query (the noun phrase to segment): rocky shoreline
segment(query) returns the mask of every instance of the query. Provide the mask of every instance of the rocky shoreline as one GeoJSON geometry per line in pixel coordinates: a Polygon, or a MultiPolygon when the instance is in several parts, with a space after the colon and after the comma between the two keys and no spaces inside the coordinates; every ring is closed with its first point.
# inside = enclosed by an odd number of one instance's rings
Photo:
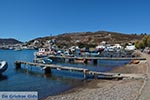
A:
{"type": "MultiPolygon", "coordinates": [[[[85,85],[85,86],[80,87],[76,88],[73,89],[68,92],[58,95],[54,96],[50,96],[44,100],[136,100],[139,98],[141,90],[141,86],[142,87],[144,83],[144,79],[132,79],[114,80],[100,80],[96,79],[98,80],[93,80],[85,85]]],[[[147,65],[145,62],[146,61],[142,61],[138,64],[128,64],[123,67],[119,67],[112,70],[112,72],[129,73],[145,74],[146,73],[146,69],[147,65]]],[[[143,55],[142,57],[144,57],[143,55]]]]}

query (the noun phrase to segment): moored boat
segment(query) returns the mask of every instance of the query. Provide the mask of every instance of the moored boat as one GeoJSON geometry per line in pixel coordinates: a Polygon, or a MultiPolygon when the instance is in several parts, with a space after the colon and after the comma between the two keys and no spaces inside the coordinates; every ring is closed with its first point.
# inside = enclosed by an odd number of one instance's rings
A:
{"type": "Polygon", "coordinates": [[[49,55],[54,54],[54,51],[48,48],[39,48],[39,51],[34,53],[34,55],[36,58],[40,58],[47,57],[49,55]]]}
{"type": "Polygon", "coordinates": [[[0,60],[0,74],[1,74],[5,71],[7,70],[8,66],[7,62],[3,60],[0,60]]]}
{"type": "Polygon", "coordinates": [[[53,60],[50,59],[46,57],[44,58],[40,58],[34,59],[34,62],[37,63],[49,64],[53,63],[53,60]]]}

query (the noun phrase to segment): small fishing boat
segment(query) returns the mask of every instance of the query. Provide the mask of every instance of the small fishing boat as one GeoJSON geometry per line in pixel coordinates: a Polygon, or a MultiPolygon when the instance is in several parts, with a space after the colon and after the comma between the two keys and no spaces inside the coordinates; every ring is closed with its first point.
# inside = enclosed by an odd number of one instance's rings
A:
{"type": "Polygon", "coordinates": [[[6,61],[2,60],[0,60],[0,74],[2,74],[8,67],[8,65],[6,61]]]}
{"type": "Polygon", "coordinates": [[[53,62],[54,61],[46,57],[44,58],[40,58],[34,59],[34,62],[39,63],[48,64],[52,64],[53,62]]]}

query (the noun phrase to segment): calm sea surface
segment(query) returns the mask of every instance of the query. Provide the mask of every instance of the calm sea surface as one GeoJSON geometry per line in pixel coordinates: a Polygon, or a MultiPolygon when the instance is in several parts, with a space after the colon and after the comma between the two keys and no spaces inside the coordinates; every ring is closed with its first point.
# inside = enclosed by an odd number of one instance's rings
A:
{"type": "MultiPolygon", "coordinates": [[[[22,69],[16,70],[15,67],[14,62],[17,60],[30,61],[32,62],[34,57],[33,54],[36,51],[34,50],[24,50],[20,51],[8,50],[0,50],[0,59],[5,60],[8,62],[8,68],[0,77],[0,91],[38,91],[39,97],[40,98],[44,98],[50,95],[55,95],[70,89],[79,85],[83,83],[82,78],[83,80],[83,74],[78,72],[72,72],[62,71],[52,70],[52,75],[50,76],[46,76],[44,75],[44,71],[42,71],[40,67],[38,67],[22,66],[22,69]],[[28,68],[29,70],[26,69],[28,68]]],[[[61,65],[78,67],[87,68],[91,70],[100,71],[109,71],[116,67],[123,65],[129,62],[129,60],[100,60],[99,62],[98,60],[98,65],[94,65],[90,64],[86,65],[87,64],[75,64],[57,63],[57,64],[61,65]]]]}

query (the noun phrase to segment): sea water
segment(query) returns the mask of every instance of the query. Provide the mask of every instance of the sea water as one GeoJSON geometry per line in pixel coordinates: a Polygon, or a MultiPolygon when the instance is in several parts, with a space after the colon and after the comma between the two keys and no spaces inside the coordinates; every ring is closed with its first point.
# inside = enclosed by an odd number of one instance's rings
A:
{"type": "MultiPolygon", "coordinates": [[[[8,69],[1,75],[0,76],[0,91],[37,91],[40,99],[44,98],[50,95],[55,95],[61,93],[65,91],[73,88],[83,83],[82,78],[83,80],[83,74],[78,72],[74,72],[62,71],[52,70],[52,74],[49,76],[44,75],[44,71],[39,67],[34,67],[22,65],[22,68],[18,70],[15,69],[15,64],[14,64],[16,60],[27,61],[33,62],[34,57],[33,55],[35,51],[36,50],[23,50],[19,51],[9,50],[0,50],[0,59],[5,60],[8,62],[8,69]]],[[[74,64],[55,62],[56,64],[61,65],[76,67],[86,68],[92,70],[96,71],[100,71],[104,72],[112,70],[115,67],[123,65],[129,62],[129,60],[99,60],[97,65],[87,64],[74,64]]]]}

